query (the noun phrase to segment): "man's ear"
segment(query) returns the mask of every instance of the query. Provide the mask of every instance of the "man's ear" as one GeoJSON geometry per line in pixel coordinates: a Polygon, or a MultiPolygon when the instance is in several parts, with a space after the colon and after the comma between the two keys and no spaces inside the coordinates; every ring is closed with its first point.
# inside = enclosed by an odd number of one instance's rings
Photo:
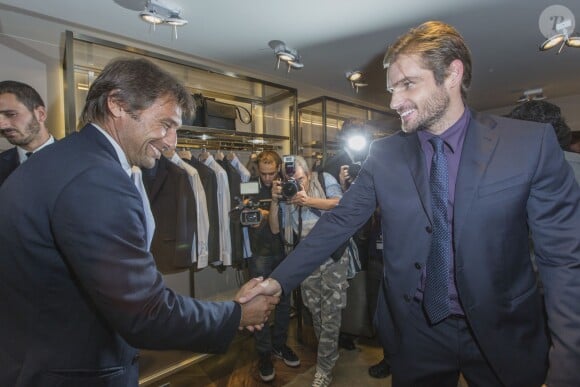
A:
{"type": "Polygon", "coordinates": [[[448,74],[446,80],[449,84],[450,87],[456,87],[461,85],[463,78],[464,67],[462,62],[458,59],[454,59],[448,67],[448,74]]]}
{"type": "Polygon", "coordinates": [[[33,113],[36,119],[39,123],[43,123],[46,121],[47,117],[46,108],[43,106],[37,106],[33,111],[33,113]]]}
{"type": "Polygon", "coordinates": [[[112,116],[116,118],[121,117],[125,112],[124,108],[121,105],[116,95],[119,90],[115,89],[108,93],[107,98],[107,107],[112,116]]]}

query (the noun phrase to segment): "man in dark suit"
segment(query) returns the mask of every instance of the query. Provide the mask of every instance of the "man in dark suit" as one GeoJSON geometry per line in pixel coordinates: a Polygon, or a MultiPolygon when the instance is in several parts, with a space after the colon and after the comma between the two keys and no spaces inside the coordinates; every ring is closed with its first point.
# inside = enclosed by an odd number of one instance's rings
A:
{"type": "Polygon", "coordinates": [[[0,86],[0,136],[4,137],[15,147],[0,153],[0,187],[12,172],[35,152],[54,142],[54,140],[45,125],[47,116],[44,102],[36,90],[28,85],[17,81],[1,81],[0,86]]]}
{"type": "Polygon", "coordinates": [[[84,128],[40,152],[16,170],[0,189],[0,308],[3,312],[0,334],[0,386],[138,386],[138,348],[159,349],[181,349],[206,353],[224,351],[240,327],[259,327],[267,318],[276,297],[242,305],[236,302],[205,302],[178,295],[166,287],[147,248],[147,221],[142,195],[130,177],[131,165],[151,168],[167,146],[165,137],[180,127],[182,114],[190,115],[192,103],[188,92],[176,79],[147,60],[118,59],[108,64],[90,87],[81,120],[85,124],[84,128]]]}
{"type": "Polygon", "coordinates": [[[383,345],[388,351],[392,367],[393,386],[456,386],[460,372],[471,386],[539,386],[545,382],[550,386],[580,386],[580,240],[580,190],[558,144],[552,127],[548,124],[526,122],[476,113],[465,106],[466,92],[471,80],[471,58],[463,38],[453,27],[440,22],[427,22],[405,34],[390,46],[385,58],[388,91],[392,94],[391,107],[401,116],[402,132],[374,142],[358,176],[337,207],[323,217],[298,247],[272,274],[268,282],[244,295],[243,301],[258,293],[289,292],[332,251],[366,221],[378,204],[381,212],[384,269],[375,322],[383,345]],[[530,258],[528,237],[533,238],[538,268],[546,292],[542,300],[530,258]],[[430,178],[429,170],[439,173],[430,178]]]}

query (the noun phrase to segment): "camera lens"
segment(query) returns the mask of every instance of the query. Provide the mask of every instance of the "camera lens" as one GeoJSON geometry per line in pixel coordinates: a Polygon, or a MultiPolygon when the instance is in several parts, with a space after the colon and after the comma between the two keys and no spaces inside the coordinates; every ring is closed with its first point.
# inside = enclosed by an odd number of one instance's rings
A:
{"type": "Polygon", "coordinates": [[[290,198],[294,196],[295,196],[298,191],[298,187],[295,180],[289,180],[285,182],[284,182],[282,186],[282,194],[284,198],[290,198]]]}

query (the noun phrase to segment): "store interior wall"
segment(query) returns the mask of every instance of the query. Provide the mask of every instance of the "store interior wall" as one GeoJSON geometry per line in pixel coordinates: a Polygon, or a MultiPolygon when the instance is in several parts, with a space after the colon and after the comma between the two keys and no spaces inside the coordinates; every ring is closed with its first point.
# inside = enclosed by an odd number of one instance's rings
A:
{"type": "MultiPolygon", "coordinates": [[[[0,21],[0,53],[2,60],[2,65],[0,69],[0,79],[21,80],[36,88],[47,104],[48,112],[47,126],[56,138],[62,138],[64,134],[64,98],[62,60],[64,53],[64,33],[70,27],[34,16],[7,11],[0,21]],[[44,31],[43,36],[35,36],[26,26],[32,23],[43,26],[40,30],[44,31]]],[[[580,92],[575,95],[548,100],[560,106],[565,117],[572,130],[580,131],[580,103],[580,92]]],[[[298,103],[320,96],[329,94],[315,87],[298,89],[298,103]]],[[[132,42],[124,41],[122,37],[99,34],[89,30],[84,30],[80,25],[73,31],[108,40],[118,42],[122,44],[132,45],[132,42]]],[[[179,58],[205,66],[216,67],[215,63],[203,58],[183,56],[179,58]]],[[[488,111],[495,114],[504,114],[508,112],[516,105],[515,100],[513,106],[500,106],[488,111]]],[[[11,147],[4,139],[0,139],[0,150],[11,147]]],[[[237,72],[237,68],[233,66],[223,70],[237,72]]],[[[244,74],[261,79],[261,74],[244,74]]]]}

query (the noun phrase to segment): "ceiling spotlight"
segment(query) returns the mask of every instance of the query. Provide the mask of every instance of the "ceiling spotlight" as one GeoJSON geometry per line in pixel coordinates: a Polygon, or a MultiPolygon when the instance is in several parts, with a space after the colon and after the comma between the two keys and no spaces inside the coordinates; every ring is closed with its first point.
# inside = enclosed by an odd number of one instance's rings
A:
{"type": "Polygon", "coordinates": [[[181,16],[181,9],[171,9],[166,6],[161,4],[159,0],[149,0],[146,1],[144,10],[139,13],[139,17],[144,21],[153,25],[154,29],[157,24],[166,24],[173,27],[175,37],[177,40],[177,28],[188,24],[188,21],[181,16]]]}
{"type": "Polygon", "coordinates": [[[288,73],[292,68],[297,69],[303,69],[304,65],[301,60],[301,57],[297,50],[287,46],[283,41],[276,40],[272,40],[267,44],[273,49],[277,59],[276,68],[278,69],[281,62],[286,62],[288,69],[288,73]]]}
{"type": "Polygon", "coordinates": [[[569,36],[565,43],[567,46],[576,48],[580,48],[580,36],[569,36]]]}
{"type": "Polygon", "coordinates": [[[359,80],[362,79],[363,75],[363,73],[362,72],[357,70],[358,71],[350,71],[346,73],[346,76],[349,81],[354,82],[359,80]]]}
{"type": "Polygon", "coordinates": [[[543,88],[537,88],[535,89],[525,90],[522,96],[520,96],[517,100],[518,103],[522,103],[534,100],[534,101],[538,101],[546,99],[546,97],[543,92],[543,88]]]}
{"type": "Polygon", "coordinates": [[[571,36],[568,30],[572,28],[572,20],[567,19],[557,24],[555,29],[557,33],[548,39],[539,46],[540,51],[545,51],[550,49],[556,46],[561,45],[557,52],[559,55],[563,49],[565,45],[571,47],[580,47],[580,36],[571,36]]]}
{"type": "Polygon", "coordinates": [[[165,23],[169,24],[170,25],[179,27],[188,24],[188,21],[180,16],[179,14],[174,14],[169,17],[165,19],[165,23]]]}
{"type": "Polygon", "coordinates": [[[154,25],[163,23],[164,22],[164,18],[158,14],[157,14],[156,10],[152,8],[150,9],[147,8],[140,12],[139,16],[146,22],[154,25]]]}
{"type": "Polygon", "coordinates": [[[355,71],[348,71],[345,75],[348,81],[350,81],[352,88],[356,90],[356,94],[357,92],[358,94],[359,88],[368,86],[368,84],[364,79],[364,75],[361,71],[357,70],[355,71]]]}

